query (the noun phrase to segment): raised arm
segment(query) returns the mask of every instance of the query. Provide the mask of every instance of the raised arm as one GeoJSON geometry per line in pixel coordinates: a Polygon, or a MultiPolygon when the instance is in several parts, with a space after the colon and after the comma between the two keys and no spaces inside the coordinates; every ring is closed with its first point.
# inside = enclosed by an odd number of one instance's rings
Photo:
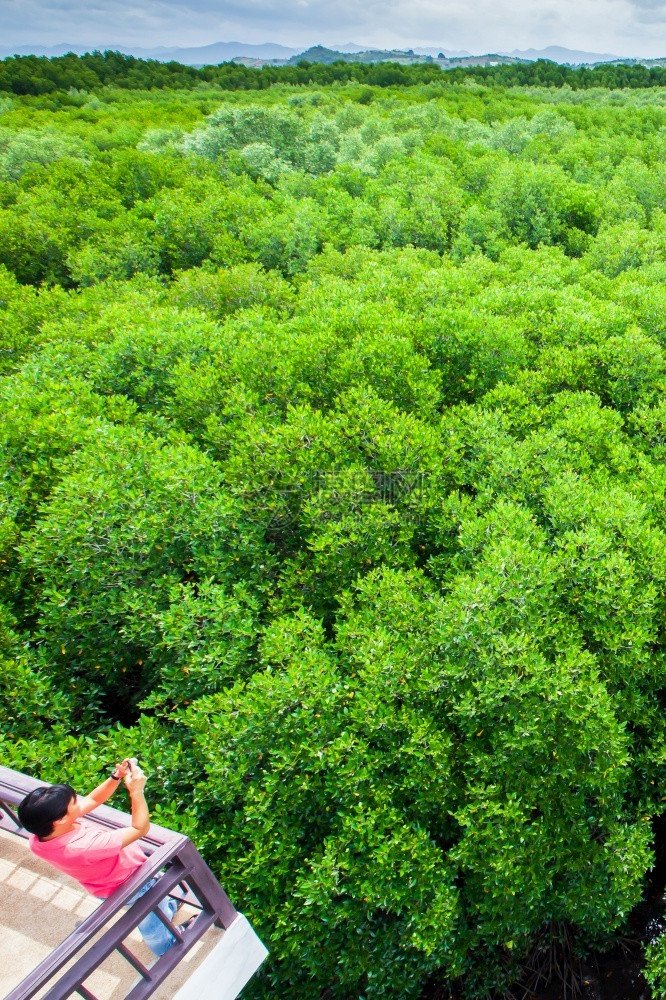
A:
{"type": "MultiPolygon", "coordinates": [[[[131,763],[129,759],[125,759],[120,763],[116,765],[111,776],[86,796],[77,796],[77,803],[80,811],[80,815],[85,815],[104,803],[109,799],[119,786],[120,782],[128,775],[131,763]]],[[[131,759],[133,763],[136,763],[135,759],[131,759]]]]}
{"type": "Polygon", "coordinates": [[[129,763],[129,771],[125,779],[125,784],[130,795],[131,807],[132,825],[123,831],[122,847],[125,847],[143,837],[148,833],[150,826],[149,812],[144,793],[146,778],[141,770],[132,759],[129,763]]]}

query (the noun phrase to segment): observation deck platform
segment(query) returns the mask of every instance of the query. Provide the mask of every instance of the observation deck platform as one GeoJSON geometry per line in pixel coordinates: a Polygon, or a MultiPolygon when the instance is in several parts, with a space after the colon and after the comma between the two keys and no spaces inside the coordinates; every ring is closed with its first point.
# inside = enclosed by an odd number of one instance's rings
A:
{"type": "MultiPolygon", "coordinates": [[[[236,911],[188,838],[154,825],[141,843],[149,857],[145,865],[106,901],[94,899],[79,884],[29,852],[26,835],[16,822],[16,804],[32,788],[44,784],[0,766],[0,1000],[63,1000],[71,996],[92,1000],[142,1000],[148,996],[164,1000],[234,1000],[268,954],[244,916],[236,911]],[[168,894],[182,902],[175,919],[177,942],[157,960],[141,939],[135,925],[168,894]],[[123,903],[141,886],[162,871],[155,886],[128,908],[123,903]],[[178,926],[193,916],[197,918],[184,933],[178,934],[178,926]]],[[[107,828],[130,825],[128,815],[103,806],[87,817],[107,828]]]]}

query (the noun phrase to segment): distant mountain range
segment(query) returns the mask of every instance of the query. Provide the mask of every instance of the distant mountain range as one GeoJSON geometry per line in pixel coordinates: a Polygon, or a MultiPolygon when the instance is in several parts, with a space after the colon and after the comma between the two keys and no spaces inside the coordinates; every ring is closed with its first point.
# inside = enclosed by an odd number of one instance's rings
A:
{"type": "Polygon", "coordinates": [[[233,42],[217,42],[209,45],[198,47],[166,47],[144,48],[135,46],[115,45],[106,43],[95,46],[87,46],[72,44],[60,44],[52,47],[37,45],[12,48],[0,46],[0,59],[12,55],[32,55],[52,57],[59,56],[72,52],[81,55],[96,49],[117,51],[145,59],[154,59],[162,62],[177,61],[185,65],[199,65],[216,64],[244,56],[262,60],[287,60],[298,52],[298,48],[291,48],[274,43],[266,43],[257,45],[233,42]]]}
{"type": "MultiPolygon", "coordinates": [[[[530,62],[539,59],[548,59],[558,63],[575,65],[622,61],[641,62],[648,64],[662,61],[639,59],[623,60],[618,56],[570,49],[559,46],[480,55],[473,55],[464,50],[453,50],[437,47],[397,50],[368,49],[353,43],[342,45],[335,49],[318,45],[304,51],[274,43],[252,44],[237,42],[217,42],[206,46],[194,47],[159,47],[151,48],[106,44],[96,46],[101,50],[111,49],[146,59],[155,59],[162,62],[176,61],[186,65],[200,66],[235,60],[250,65],[297,63],[301,59],[319,62],[331,62],[338,58],[347,61],[370,63],[390,60],[407,63],[411,62],[436,61],[448,68],[457,65],[493,65],[497,63],[530,62]]],[[[72,52],[80,55],[93,50],[95,46],[61,44],[52,47],[37,45],[12,48],[0,46],[0,57],[31,54],[52,57],[72,52]]]]}
{"type": "Polygon", "coordinates": [[[585,64],[617,61],[620,57],[615,55],[595,53],[577,50],[572,50],[559,46],[549,46],[539,50],[532,48],[525,50],[515,50],[504,54],[531,61],[535,61],[539,59],[548,59],[558,63],[579,64],[585,64]]]}

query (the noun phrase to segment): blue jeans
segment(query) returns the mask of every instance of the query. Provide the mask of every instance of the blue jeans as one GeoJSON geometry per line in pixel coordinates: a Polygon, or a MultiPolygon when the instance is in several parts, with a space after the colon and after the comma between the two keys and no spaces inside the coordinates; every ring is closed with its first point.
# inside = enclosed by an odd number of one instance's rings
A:
{"type": "MultiPolygon", "coordinates": [[[[137,927],[145,943],[155,955],[161,956],[176,942],[174,937],[152,910],[138,925],[137,927]]],[[[158,903],[158,907],[165,916],[172,919],[180,904],[170,896],[158,903]]],[[[154,878],[143,886],[129,899],[125,905],[129,906],[145,894],[155,883],[158,879],[154,878]]]]}

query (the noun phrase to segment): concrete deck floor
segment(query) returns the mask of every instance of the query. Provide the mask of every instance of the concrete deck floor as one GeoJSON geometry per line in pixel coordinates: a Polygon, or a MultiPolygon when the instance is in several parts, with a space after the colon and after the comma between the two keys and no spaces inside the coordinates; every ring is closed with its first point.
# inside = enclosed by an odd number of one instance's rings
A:
{"type": "MultiPolygon", "coordinates": [[[[0,1000],[8,995],[75,927],[99,905],[99,901],[85,892],[80,885],[31,854],[24,839],[0,830],[0,1000]]],[[[85,984],[99,1000],[122,1000],[138,978],[137,973],[118,953],[113,953],[88,979],[85,984]]],[[[193,947],[153,996],[158,1000],[170,1000],[221,938],[221,932],[212,927],[193,947]]],[[[135,930],[125,941],[131,951],[146,965],[151,965],[153,957],[135,930]]],[[[175,919],[179,923],[193,912],[181,910],[175,919]]]]}

